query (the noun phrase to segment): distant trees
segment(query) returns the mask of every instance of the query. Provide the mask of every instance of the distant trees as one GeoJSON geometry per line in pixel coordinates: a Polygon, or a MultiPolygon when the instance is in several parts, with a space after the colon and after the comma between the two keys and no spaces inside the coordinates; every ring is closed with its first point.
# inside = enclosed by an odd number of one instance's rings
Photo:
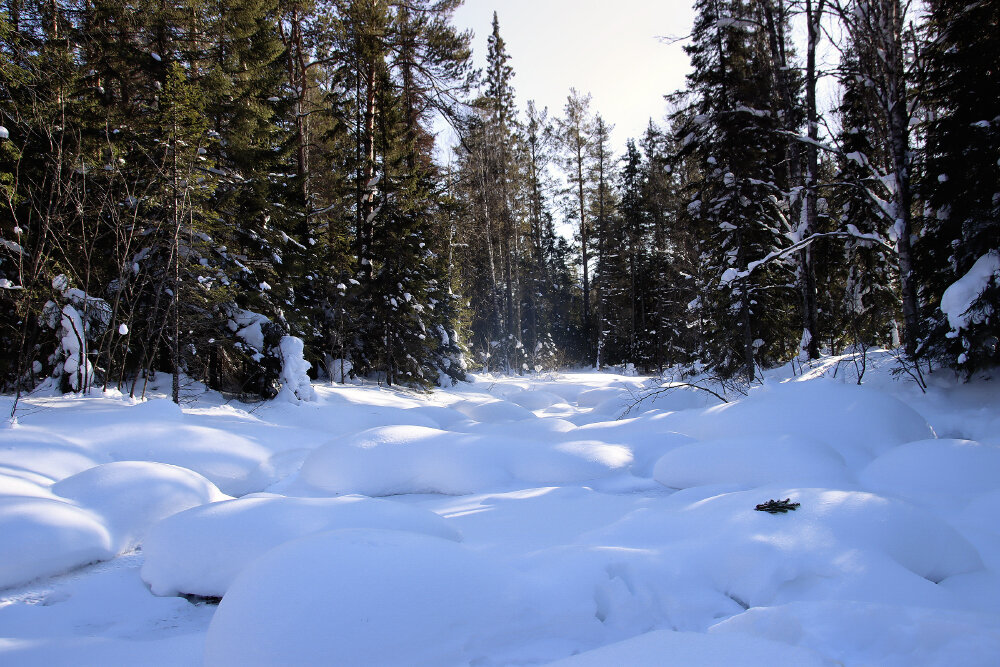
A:
{"type": "Polygon", "coordinates": [[[299,336],[314,367],[329,367],[335,358],[390,382],[428,384],[463,374],[452,296],[446,283],[446,248],[436,230],[447,223],[427,125],[434,109],[453,114],[465,84],[469,38],[448,25],[456,2],[329,1],[286,5],[265,1],[226,0],[215,4],[9,3],[2,23],[3,91],[0,114],[8,135],[0,145],[6,213],[2,229],[3,340],[9,351],[0,370],[5,390],[29,389],[45,375],[65,372],[67,356],[43,315],[80,292],[84,310],[99,306],[108,316],[85,353],[95,371],[87,380],[141,394],[146,377],[157,369],[175,371],[174,397],[179,399],[181,373],[228,392],[269,396],[276,391],[282,360],[281,337],[299,336]]]}
{"type": "Polygon", "coordinates": [[[0,390],[21,392],[52,376],[66,391],[101,385],[139,396],[155,371],[173,372],[175,401],[186,377],[236,395],[272,396],[309,362],[313,373],[342,381],[352,373],[390,384],[425,386],[462,379],[468,366],[522,374],[569,363],[698,368],[750,380],[760,366],[875,345],[902,345],[910,362],[944,364],[969,374],[997,365],[1000,256],[998,87],[994,64],[1000,57],[995,2],[930,0],[921,14],[897,0],[698,0],[688,52],[692,66],[686,89],[670,95],[669,120],[616,148],[609,123],[583,92],[572,90],[560,112],[516,105],[513,60],[494,14],[483,73],[470,69],[470,36],[450,24],[459,0],[220,0],[163,5],[137,0],[6,1],[0,19],[0,390]],[[436,117],[449,120],[461,137],[445,167],[430,127],[436,117]],[[843,33],[837,70],[824,73],[819,56],[829,31],[843,33]],[[841,98],[825,112],[816,91],[823,76],[837,76],[841,98]]]}

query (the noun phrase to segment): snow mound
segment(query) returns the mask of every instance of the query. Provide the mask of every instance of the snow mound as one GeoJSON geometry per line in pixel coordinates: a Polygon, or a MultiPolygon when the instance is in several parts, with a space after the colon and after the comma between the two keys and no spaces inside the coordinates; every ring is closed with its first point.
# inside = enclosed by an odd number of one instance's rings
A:
{"type": "Polygon", "coordinates": [[[18,471],[0,468],[0,497],[7,496],[21,496],[51,498],[52,494],[49,487],[44,478],[37,475],[20,473],[18,471]]]}
{"type": "Polygon", "coordinates": [[[137,546],[151,525],[175,513],[204,504],[229,499],[216,486],[196,472],[175,466],[160,463],[127,461],[99,465],[58,482],[51,488],[54,493],[92,511],[103,520],[111,535],[112,548],[119,553],[137,546]]]}
{"type": "Polygon", "coordinates": [[[665,486],[678,489],[714,484],[733,483],[750,488],[772,484],[806,486],[841,487],[849,477],[843,458],[826,444],[816,440],[793,436],[759,437],[729,438],[695,443],[679,447],[664,455],[655,465],[652,477],[665,486]]]}
{"type": "Polygon", "coordinates": [[[317,498],[289,498],[277,496],[250,497],[198,507],[172,516],[154,526],[144,544],[145,561],[141,574],[155,595],[194,594],[208,596],[223,596],[234,580],[255,558],[288,541],[318,532],[350,528],[375,528],[420,533],[451,540],[459,540],[461,535],[435,513],[389,501],[361,497],[317,498]]]}
{"type": "Polygon", "coordinates": [[[589,439],[594,439],[626,447],[633,454],[632,475],[647,478],[652,476],[655,463],[665,454],[680,446],[698,442],[689,436],[669,431],[661,432],[651,428],[648,422],[634,418],[621,420],[590,423],[580,427],[576,435],[589,439]]]}
{"type": "Polygon", "coordinates": [[[600,478],[624,469],[631,461],[631,454],[623,447],[588,441],[549,444],[525,439],[514,439],[501,436],[452,433],[418,426],[392,426],[371,429],[355,436],[339,439],[315,449],[302,464],[301,477],[308,484],[328,492],[381,496],[416,493],[437,493],[449,495],[461,495],[507,487],[514,482],[536,484],[577,482],[600,478]]]}
{"type": "MultiPolygon", "coordinates": [[[[981,530],[991,532],[996,536],[1000,536],[1000,524],[995,520],[1000,514],[1000,489],[980,495],[970,502],[959,517],[959,521],[970,527],[974,526],[981,530]]],[[[1000,556],[1000,542],[996,542],[996,553],[1000,556]]]]}
{"type": "Polygon", "coordinates": [[[943,501],[968,501],[976,495],[1000,489],[1000,446],[983,444],[971,440],[935,439],[907,443],[885,453],[862,470],[859,477],[865,485],[884,495],[894,495],[919,504],[943,501]]]}
{"type": "Polygon", "coordinates": [[[96,516],[86,510],[59,500],[35,497],[0,497],[0,589],[27,582],[40,577],[54,575],[85,564],[113,557],[111,538],[106,528],[96,516]]]}
{"type": "Polygon", "coordinates": [[[793,435],[801,437],[821,439],[843,456],[849,466],[862,465],[896,445],[935,437],[933,431],[919,414],[901,401],[880,391],[866,387],[825,380],[813,380],[769,385],[740,401],[716,406],[702,410],[689,410],[668,415],[658,420],[659,428],[666,427],[702,440],[749,436],[793,435]]]}
{"type": "Polygon", "coordinates": [[[576,402],[579,407],[584,408],[595,408],[610,401],[621,401],[623,405],[630,396],[627,392],[621,389],[610,387],[590,389],[580,392],[576,397],[576,402]]]}
{"type": "Polygon", "coordinates": [[[675,384],[675,385],[664,391],[654,390],[650,393],[638,392],[637,397],[645,397],[642,402],[638,404],[636,410],[649,410],[654,409],[658,411],[672,412],[714,406],[720,403],[719,399],[707,392],[690,387],[675,384]]]}
{"type": "Polygon", "coordinates": [[[711,636],[752,636],[814,648],[838,664],[904,667],[919,665],[986,667],[996,664],[996,658],[1000,653],[1000,633],[994,616],[941,609],[927,609],[858,601],[819,601],[794,603],[767,608],[754,608],[721,622],[709,629],[711,636]]]}
{"type": "Polygon", "coordinates": [[[255,476],[260,466],[272,453],[269,449],[246,437],[221,429],[183,423],[169,424],[154,423],[146,424],[142,430],[124,429],[118,438],[107,445],[106,450],[112,459],[118,461],[145,461],[169,464],[194,471],[208,479],[224,493],[233,496],[240,496],[260,489],[254,487],[255,476]]]}
{"type": "Polygon", "coordinates": [[[795,489],[767,487],[756,490],[726,493],[660,510],[636,510],[615,524],[586,537],[590,544],[636,550],[647,562],[644,577],[629,582],[629,589],[658,591],[668,599],[676,587],[724,594],[745,608],[803,599],[852,599],[876,601],[890,600],[930,606],[945,604],[945,592],[934,584],[951,576],[980,570],[984,566],[975,548],[953,528],[931,514],[904,502],[867,493],[821,489],[795,489]],[[797,511],[774,515],[754,510],[756,504],[779,498],[801,503],[797,511]]]}
{"type": "MultiPolygon", "coordinates": [[[[627,469],[632,462],[632,454],[626,447],[611,445],[595,440],[575,440],[551,445],[540,444],[533,449],[522,445],[519,452],[509,458],[507,466],[513,478],[532,485],[566,484],[602,478],[614,471],[627,469]]],[[[494,444],[498,452],[505,446],[500,441],[494,444]]]]}
{"type": "Polygon", "coordinates": [[[454,434],[441,430],[417,426],[389,426],[370,429],[357,435],[339,439],[317,448],[305,460],[300,472],[302,480],[316,488],[335,493],[358,493],[369,496],[383,496],[411,493],[439,493],[451,495],[464,495],[480,489],[501,486],[510,481],[507,471],[497,464],[490,452],[474,447],[478,440],[474,436],[454,434]]]}
{"type": "Polygon", "coordinates": [[[539,390],[523,390],[506,396],[506,400],[531,411],[543,409],[564,401],[562,397],[547,391],[539,390]]]}
{"type": "Polygon", "coordinates": [[[816,653],[807,649],[756,637],[719,633],[712,635],[701,633],[658,630],[551,663],[547,667],[606,667],[610,665],[627,665],[631,667],[663,667],[666,655],[670,664],[692,667],[717,667],[721,665],[738,665],[742,667],[772,667],[776,665],[795,665],[799,667],[821,667],[827,663],[816,653]]]}
{"type": "Polygon", "coordinates": [[[44,478],[50,482],[59,480],[105,462],[109,459],[50,433],[29,431],[25,426],[17,429],[5,431],[0,449],[0,470],[7,469],[23,474],[32,473],[40,479],[44,478]]]}
{"type": "Polygon", "coordinates": [[[133,406],[129,407],[122,417],[131,421],[141,421],[145,422],[160,421],[180,421],[183,417],[182,407],[167,399],[148,399],[133,406]]]}
{"type": "Polygon", "coordinates": [[[501,400],[495,400],[480,403],[468,401],[452,404],[452,408],[464,414],[474,421],[491,423],[514,422],[530,419],[536,419],[535,415],[529,410],[519,405],[501,400]]]}
{"type": "Polygon", "coordinates": [[[206,637],[205,664],[216,666],[293,665],[405,665],[409,667],[487,662],[502,634],[516,635],[524,608],[519,602],[517,575],[489,562],[485,557],[452,542],[421,535],[375,530],[349,530],[320,533],[296,540],[270,551],[247,567],[230,588],[214,616],[206,637]]]}

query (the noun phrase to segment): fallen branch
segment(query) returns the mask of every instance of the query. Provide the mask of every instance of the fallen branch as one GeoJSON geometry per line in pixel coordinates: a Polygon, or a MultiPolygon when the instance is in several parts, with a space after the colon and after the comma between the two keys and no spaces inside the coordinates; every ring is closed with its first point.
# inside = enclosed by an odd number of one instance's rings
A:
{"type": "Polygon", "coordinates": [[[644,393],[634,400],[617,419],[623,419],[636,407],[650,397],[655,397],[660,395],[682,387],[687,387],[696,389],[707,392],[724,403],[729,403],[728,399],[716,392],[706,387],[697,384],[684,382],[672,382],[667,386],[662,386],[644,393]]]}
{"type": "Polygon", "coordinates": [[[754,510],[767,512],[772,514],[781,513],[785,513],[796,510],[800,505],[800,503],[791,503],[789,497],[784,500],[770,500],[765,503],[757,504],[754,510]]]}

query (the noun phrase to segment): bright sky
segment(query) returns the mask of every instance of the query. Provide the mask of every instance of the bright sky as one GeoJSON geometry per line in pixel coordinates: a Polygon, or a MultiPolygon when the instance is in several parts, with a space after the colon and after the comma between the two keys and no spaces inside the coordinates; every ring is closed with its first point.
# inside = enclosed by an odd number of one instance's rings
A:
{"type": "Polygon", "coordinates": [[[660,124],[667,108],[662,96],[682,87],[690,63],[680,44],[665,45],[657,37],[681,37],[689,34],[693,19],[692,0],[465,0],[465,4],[456,11],[454,24],[463,29],[472,29],[475,34],[473,45],[476,67],[485,67],[493,10],[497,11],[500,27],[515,74],[513,81],[519,109],[524,110],[529,99],[533,99],[539,108],[548,107],[550,116],[561,115],[570,87],[593,94],[591,109],[601,113],[606,122],[614,124],[613,150],[620,155],[628,137],[641,137],[650,117],[660,124]]]}

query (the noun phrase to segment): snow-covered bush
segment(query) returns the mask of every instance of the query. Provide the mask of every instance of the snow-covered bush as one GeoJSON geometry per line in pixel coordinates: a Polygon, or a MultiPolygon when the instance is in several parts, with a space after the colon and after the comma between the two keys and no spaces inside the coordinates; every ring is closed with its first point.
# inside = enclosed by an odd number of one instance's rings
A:
{"type": "Polygon", "coordinates": [[[238,340],[235,345],[236,349],[247,357],[249,389],[265,397],[284,396],[290,400],[314,400],[314,395],[308,374],[311,364],[304,358],[304,343],[300,338],[284,334],[281,327],[262,314],[243,309],[234,308],[230,313],[228,326],[238,340]]]}
{"type": "Polygon", "coordinates": [[[314,400],[315,394],[310,381],[308,370],[312,365],[304,359],[304,343],[299,337],[285,335],[281,338],[277,351],[279,357],[281,361],[281,369],[279,377],[282,387],[278,395],[279,398],[284,397],[288,400],[302,400],[309,401],[314,400]]]}
{"type": "Polygon", "coordinates": [[[941,317],[935,336],[932,334],[930,347],[941,361],[951,367],[970,374],[980,369],[988,368],[1000,364],[1000,323],[996,305],[1000,302],[1000,253],[992,251],[981,256],[970,269],[943,292],[940,302],[941,317]]]}
{"type": "Polygon", "coordinates": [[[53,377],[57,378],[63,391],[84,392],[95,382],[95,369],[90,360],[92,344],[107,331],[111,321],[112,311],[108,303],[102,299],[91,296],[82,290],[70,287],[69,279],[61,274],[53,279],[52,286],[58,295],[59,302],[51,300],[44,305],[42,316],[44,324],[55,331],[57,344],[55,350],[49,358],[53,377]]]}

